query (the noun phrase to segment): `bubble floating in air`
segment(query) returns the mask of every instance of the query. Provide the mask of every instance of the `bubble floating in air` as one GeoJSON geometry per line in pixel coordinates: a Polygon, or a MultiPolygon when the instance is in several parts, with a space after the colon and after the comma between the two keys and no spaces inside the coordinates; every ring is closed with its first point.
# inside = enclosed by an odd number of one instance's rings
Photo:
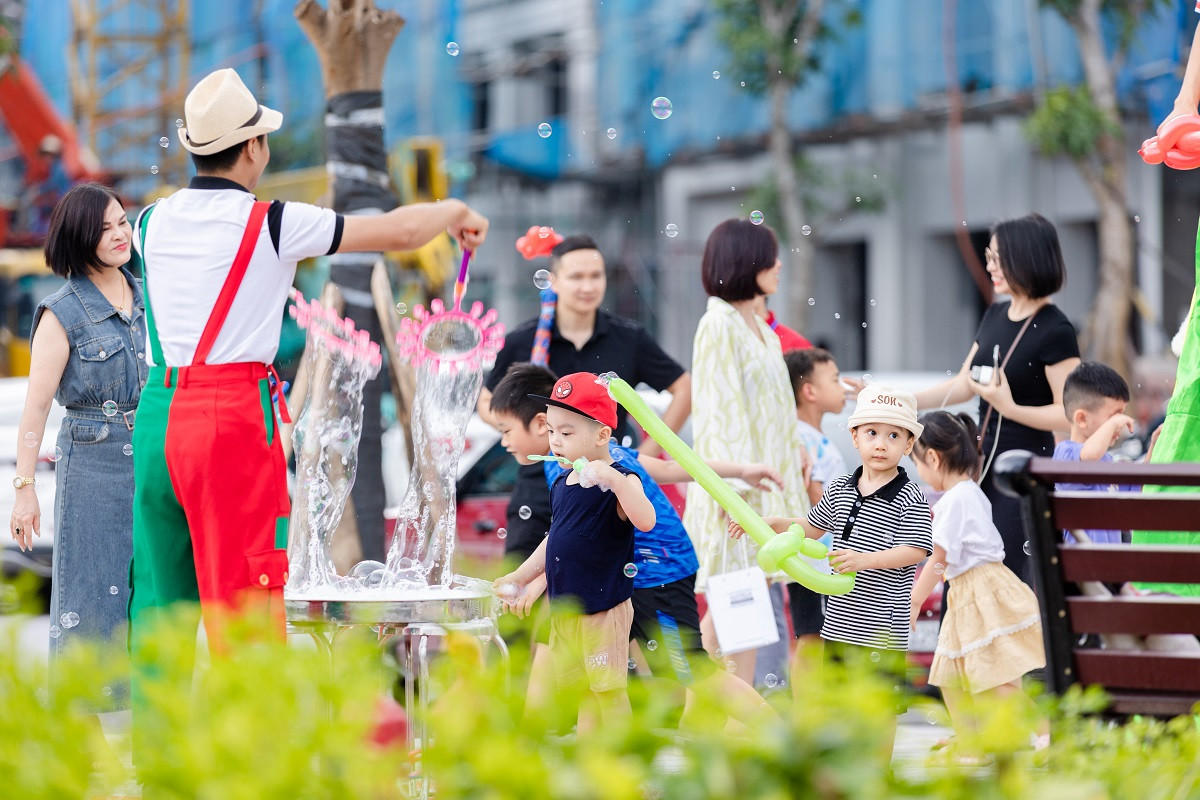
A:
{"type": "Polygon", "coordinates": [[[673,106],[671,102],[668,98],[660,96],[654,99],[651,107],[652,113],[658,120],[664,120],[670,117],[673,112],[673,106]]]}

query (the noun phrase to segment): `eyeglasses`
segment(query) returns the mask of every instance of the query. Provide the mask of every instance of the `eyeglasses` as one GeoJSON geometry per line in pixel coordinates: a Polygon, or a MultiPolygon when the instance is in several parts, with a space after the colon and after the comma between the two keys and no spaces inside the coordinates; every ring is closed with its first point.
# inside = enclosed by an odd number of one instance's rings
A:
{"type": "Polygon", "coordinates": [[[986,262],[999,262],[999,255],[997,251],[989,247],[986,247],[984,253],[986,262]]]}

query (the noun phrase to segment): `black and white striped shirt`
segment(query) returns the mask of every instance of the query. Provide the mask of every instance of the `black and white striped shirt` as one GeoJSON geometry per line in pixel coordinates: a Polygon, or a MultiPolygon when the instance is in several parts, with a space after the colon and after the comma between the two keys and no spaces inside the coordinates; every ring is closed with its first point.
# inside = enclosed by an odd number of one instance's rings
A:
{"type": "MultiPolygon", "coordinates": [[[[833,550],[847,549],[859,552],[879,552],[898,546],[912,546],[932,553],[931,510],[920,488],[909,480],[903,468],[899,468],[897,477],[870,495],[862,496],[857,487],[863,470],[860,466],[851,474],[834,479],[827,485],[819,502],[809,511],[808,520],[811,525],[834,534],[833,550]]],[[[896,569],[863,570],[857,573],[854,589],[846,595],[828,597],[821,638],[867,647],[907,651],[910,626],[910,598],[916,569],[914,565],[896,569]]]]}

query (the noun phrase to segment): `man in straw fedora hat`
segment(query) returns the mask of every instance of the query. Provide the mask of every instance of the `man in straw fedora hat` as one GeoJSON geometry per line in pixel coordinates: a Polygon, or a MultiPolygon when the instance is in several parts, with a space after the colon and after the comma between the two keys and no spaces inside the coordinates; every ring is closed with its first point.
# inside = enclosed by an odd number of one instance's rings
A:
{"type": "MultiPolygon", "coordinates": [[[[145,210],[139,218],[135,238],[145,265],[148,353],[137,353],[153,363],[138,409],[133,440],[135,463],[133,594],[129,608],[134,658],[155,612],[178,601],[200,601],[211,639],[216,637],[214,612],[251,605],[267,608],[283,634],[282,590],[287,574],[286,544],[289,509],[286,476],[270,382],[286,302],[299,260],[338,252],[409,250],[422,246],[445,229],[464,249],[475,250],[485,239],[489,221],[459,200],[408,205],[380,215],[343,217],[327,209],[301,203],[257,201],[252,193],[270,159],[268,134],[281,128],[282,114],[259,103],[231,68],[207,74],[187,96],[179,139],[192,156],[197,173],[189,185],[145,210]]],[[[279,414],[290,422],[286,406],[281,402],[279,414]]]]}

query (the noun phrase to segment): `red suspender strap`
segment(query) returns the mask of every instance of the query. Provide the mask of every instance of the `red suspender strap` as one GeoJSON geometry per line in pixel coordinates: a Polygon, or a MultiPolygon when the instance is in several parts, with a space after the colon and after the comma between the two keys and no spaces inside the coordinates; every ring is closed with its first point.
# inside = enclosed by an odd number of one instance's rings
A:
{"type": "Polygon", "coordinates": [[[253,206],[238,251],[227,278],[222,287],[212,312],[203,331],[192,362],[197,365],[204,365],[221,330],[247,270],[251,258],[254,252],[270,203],[263,201],[256,201],[253,206]]]}

